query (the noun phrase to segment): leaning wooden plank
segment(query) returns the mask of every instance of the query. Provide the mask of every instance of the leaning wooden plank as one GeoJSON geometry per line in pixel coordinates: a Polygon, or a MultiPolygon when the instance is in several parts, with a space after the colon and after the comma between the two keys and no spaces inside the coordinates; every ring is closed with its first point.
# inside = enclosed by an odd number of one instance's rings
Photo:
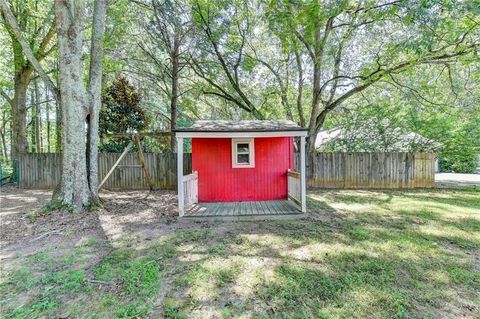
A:
{"type": "Polygon", "coordinates": [[[99,191],[108,179],[125,155],[126,155],[133,145],[133,144],[132,140],[125,148],[124,150],[118,159],[107,174],[100,184],[98,188],[99,191]]]}
{"type": "Polygon", "coordinates": [[[150,190],[153,190],[153,183],[150,176],[148,172],[148,169],[145,162],[145,159],[140,141],[140,140],[137,134],[135,134],[133,138],[136,144],[138,151],[138,156],[144,171],[145,178],[150,190]]]}

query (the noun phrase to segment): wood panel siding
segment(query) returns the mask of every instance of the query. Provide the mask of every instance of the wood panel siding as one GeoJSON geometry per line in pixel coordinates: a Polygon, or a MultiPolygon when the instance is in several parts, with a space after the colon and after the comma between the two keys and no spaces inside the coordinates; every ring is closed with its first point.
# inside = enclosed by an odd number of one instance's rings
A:
{"type": "Polygon", "coordinates": [[[271,137],[267,138],[254,138],[254,144],[255,167],[232,167],[232,138],[192,138],[192,166],[194,171],[198,171],[199,185],[198,195],[200,202],[219,202],[269,200],[282,200],[287,198],[287,180],[286,176],[288,168],[293,168],[293,139],[289,137],[271,137]]]}

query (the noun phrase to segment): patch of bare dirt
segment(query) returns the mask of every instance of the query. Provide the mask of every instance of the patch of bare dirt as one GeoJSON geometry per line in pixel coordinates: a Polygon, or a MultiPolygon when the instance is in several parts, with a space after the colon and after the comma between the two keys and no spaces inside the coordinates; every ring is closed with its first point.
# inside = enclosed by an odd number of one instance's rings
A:
{"type": "Polygon", "coordinates": [[[26,190],[13,187],[2,187],[0,190],[0,205],[1,203],[0,216],[1,223],[0,226],[0,246],[20,240],[23,238],[32,236],[35,232],[34,225],[31,221],[31,218],[28,217],[30,212],[37,210],[47,204],[51,196],[51,192],[43,190],[26,190]]]}
{"type": "Polygon", "coordinates": [[[152,240],[180,228],[202,227],[202,223],[194,223],[178,221],[178,211],[176,203],[176,194],[172,191],[156,191],[102,192],[103,207],[93,212],[88,212],[80,214],[58,211],[53,211],[46,216],[32,217],[32,212],[38,211],[49,202],[52,192],[48,190],[38,190],[22,189],[14,187],[2,187],[0,197],[0,262],[13,267],[15,263],[39,252],[57,250],[57,254],[70,253],[65,247],[73,247],[77,246],[87,239],[94,239],[99,242],[107,242],[114,246],[118,245],[133,246],[140,242],[152,240]]]}
{"type": "MultiPolygon", "coordinates": [[[[174,191],[160,190],[150,192],[146,191],[102,192],[101,197],[104,202],[103,208],[99,213],[99,219],[104,231],[112,243],[131,246],[141,242],[152,240],[178,229],[192,227],[193,223],[178,219],[177,197],[174,191]]],[[[200,225],[202,223],[197,223],[196,226],[200,225]]]]}
{"type": "MultiPolygon", "coordinates": [[[[104,233],[98,218],[98,212],[91,212],[80,214],[58,211],[53,211],[44,216],[33,217],[32,213],[39,210],[47,204],[51,197],[51,190],[30,190],[13,187],[5,187],[0,189],[0,201],[1,205],[0,214],[0,262],[4,271],[9,271],[31,256],[41,252],[49,252],[53,257],[71,253],[74,249],[88,240],[94,240],[99,243],[106,242],[107,238],[104,233]]],[[[92,263],[103,255],[101,252],[97,258],[92,258],[92,263]]]]}
{"type": "Polygon", "coordinates": [[[10,187],[2,190],[1,230],[0,237],[0,248],[5,245],[24,242],[31,245],[35,242],[39,242],[50,237],[59,236],[72,235],[85,232],[99,226],[97,214],[94,212],[80,214],[58,211],[53,211],[44,216],[40,216],[34,217],[32,213],[40,209],[47,204],[51,197],[51,192],[43,190],[27,190],[10,187]]]}

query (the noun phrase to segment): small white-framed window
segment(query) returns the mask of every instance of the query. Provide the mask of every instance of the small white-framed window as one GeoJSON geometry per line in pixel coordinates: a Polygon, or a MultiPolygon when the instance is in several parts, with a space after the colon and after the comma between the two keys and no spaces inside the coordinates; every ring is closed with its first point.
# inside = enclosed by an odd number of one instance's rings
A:
{"type": "Polygon", "coordinates": [[[255,167],[254,156],[254,138],[242,138],[240,139],[232,139],[232,168],[251,168],[255,167]]]}

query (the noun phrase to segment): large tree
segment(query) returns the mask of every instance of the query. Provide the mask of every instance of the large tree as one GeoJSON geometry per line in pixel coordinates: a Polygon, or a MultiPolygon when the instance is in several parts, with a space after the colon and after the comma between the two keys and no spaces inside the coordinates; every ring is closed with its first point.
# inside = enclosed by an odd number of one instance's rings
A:
{"type": "Polygon", "coordinates": [[[25,39],[19,26],[9,7],[1,0],[0,4],[7,23],[21,47],[25,55],[36,71],[55,94],[61,105],[63,127],[62,132],[62,161],[61,180],[59,189],[55,192],[53,200],[76,211],[81,211],[98,199],[98,121],[101,102],[101,95],[103,46],[107,1],[98,0],[94,2],[90,50],[90,65],[87,86],[83,85],[83,72],[82,53],[83,35],[87,11],[85,1],[81,0],[76,1],[60,0],[55,0],[55,23],[57,35],[59,60],[59,88],[54,84],[44,70],[25,39]],[[84,124],[87,123],[87,131],[84,124]]]}
{"type": "Polygon", "coordinates": [[[309,129],[307,144],[308,151],[313,154],[315,139],[329,113],[338,107],[347,103],[351,98],[362,94],[368,88],[386,80],[391,81],[397,75],[424,65],[437,65],[440,72],[442,66],[456,61],[462,57],[478,59],[479,19],[475,6],[467,2],[452,6],[449,0],[423,1],[400,0],[396,1],[300,1],[274,0],[266,2],[218,1],[194,0],[193,5],[193,18],[200,31],[197,35],[197,45],[193,53],[192,67],[198,76],[206,82],[204,93],[222,98],[231,105],[258,119],[278,115],[276,105],[283,105],[283,117],[292,118],[309,129]],[[271,76],[266,75],[263,70],[267,70],[271,76]]]}
{"type": "Polygon", "coordinates": [[[452,6],[449,1],[410,1],[406,0],[390,1],[347,1],[316,2],[276,1],[270,3],[268,16],[274,33],[283,41],[285,47],[295,50],[300,46],[308,58],[308,65],[304,68],[312,70],[312,80],[310,85],[312,97],[309,113],[307,147],[310,153],[314,152],[315,139],[329,113],[352,97],[362,92],[379,81],[424,64],[446,64],[467,55],[478,58],[479,34],[479,17],[475,13],[475,8],[468,3],[462,3],[452,6]]]}
{"type": "Polygon", "coordinates": [[[177,128],[178,116],[178,107],[180,98],[182,91],[180,87],[181,73],[186,65],[188,45],[190,38],[192,27],[189,12],[189,7],[185,1],[179,0],[152,0],[152,6],[153,16],[152,21],[145,25],[144,29],[149,36],[147,41],[140,41],[139,46],[145,54],[147,59],[155,66],[154,80],[160,82],[160,87],[169,100],[170,112],[169,122],[172,135],[170,146],[172,152],[176,152],[176,140],[173,136],[173,131],[177,128]]]}
{"type": "Polygon", "coordinates": [[[222,98],[236,107],[250,114],[257,119],[265,119],[266,115],[261,110],[263,104],[262,95],[249,90],[254,73],[247,66],[248,62],[246,52],[248,48],[247,44],[253,35],[253,25],[252,20],[255,14],[251,9],[248,2],[240,1],[214,1],[194,0],[193,5],[193,19],[198,29],[196,47],[192,52],[191,67],[199,78],[207,82],[203,94],[222,98]]]}
{"type": "Polygon", "coordinates": [[[28,149],[27,133],[27,93],[29,84],[35,72],[35,68],[31,61],[26,57],[23,48],[17,35],[20,30],[36,60],[40,62],[46,58],[52,52],[54,47],[51,43],[55,33],[55,23],[53,15],[53,8],[42,1],[17,1],[13,0],[8,2],[1,0],[2,11],[2,17],[6,20],[5,11],[8,9],[11,14],[16,18],[18,30],[14,30],[10,23],[5,23],[6,29],[10,37],[13,56],[13,95],[0,87],[0,94],[5,98],[12,108],[12,155],[14,158],[19,154],[26,153],[28,149]]]}

